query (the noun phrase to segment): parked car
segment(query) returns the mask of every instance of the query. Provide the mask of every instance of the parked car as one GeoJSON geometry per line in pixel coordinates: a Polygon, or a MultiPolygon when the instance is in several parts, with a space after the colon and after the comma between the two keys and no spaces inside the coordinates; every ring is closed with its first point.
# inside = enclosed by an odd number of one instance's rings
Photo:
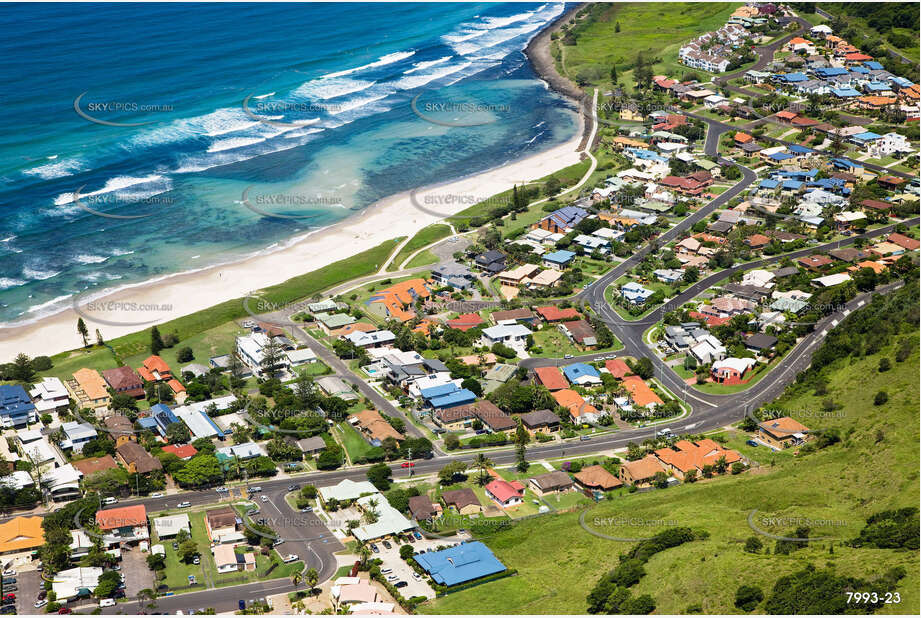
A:
{"type": "Polygon", "coordinates": [[[150,494],[149,498],[160,498],[164,497],[165,494],[162,492],[157,492],[150,494]]]}
{"type": "Polygon", "coordinates": [[[253,493],[257,493],[262,491],[262,490],[261,486],[255,486],[248,488],[248,492],[253,493]]]}
{"type": "Polygon", "coordinates": [[[57,613],[60,615],[63,615],[72,613],[72,610],[70,608],[65,606],[66,607],[63,607],[59,608],[57,613]]]}
{"type": "Polygon", "coordinates": [[[3,576],[2,581],[2,582],[4,586],[8,584],[16,584],[18,580],[14,577],[8,578],[3,576]]]}
{"type": "Polygon", "coordinates": [[[396,588],[403,588],[407,586],[409,584],[405,581],[400,581],[394,584],[395,589],[396,588]]]}
{"type": "Polygon", "coordinates": [[[386,576],[386,580],[389,582],[394,582],[399,580],[399,577],[395,575],[391,574],[386,576]]]}
{"type": "Polygon", "coordinates": [[[590,436],[584,435],[583,435],[579,437],[580,441],[588,441],[590,440],[590,436]]]}
{"type": "Polygon", "coordinates": [[[420,532],[414,530],[413,535],[416,538],[414,539],[420,540],[423,538],[420,532]]]}
{"type": "Polygon", "coordinates": [[[390,549],[392,548],[392,544],[387,540],[385,540],[384,539],[383,544],[386,549],[390,549]]]}
{"type": "Polygon", "coordinates": [[[755,441],[750,439],[746,441],[746,444],[753,447],[757,447],[760,445],[755,441]]]}
{"type": "Polygon", "coordinates": [[[7,569],[2,572],[2,576],[5,577],[9,577],[14,576],[18,573],[15,570],[11,569],[7,569]]]}
{"type": "Polygon", "coordinates": [[[286,542],[284,538],[277,538],[273,543],[273,547],[276,546],[280,545],[286,542]]]}
{"type": "Polygon", "coordinates": [[[179,508],[186,508],[191,507],[191,502],[185,501],[180,503],[176,506],[179,508]]]}
{"type": "Polygon", "coordinates": [[[174,550],[178,550],[179,546],[178,542],[174,542],[172,543],[172,547],[174,550]]]}
{"type": "Polygon", "coordinates": [[[99,602],[99,607],[101,608],[108,607],[112,607],[116,605],[116,603],[114,599],[110,598],[104,598],[106,599],[101,599],[99,602]]]}
{"type": "Polygon", "coordinates": [[[198,565],[200,564],[200,560],[199,556],[195,556],[193,559],[193,563],[194,565],[198,565]]]}
{"type": "Polygon", "coordinates": [[[110,505],[118,503],[118,499],[114,497],[106,497],[103,501],[104,506],[105,505],[110,505]]]}
{"type": "Polygon", "coordinates": [[[47,605],[48,601],[45,599],[41,599],[36,601],[33,605],[33,607],[37,609],[47,605]]]}
{"type": "Polygon", "coordinates": [[[417,581],[422,581],[422,578],[420,574],[414,571],[412,574],[412,577],[417,581]]]}
{"type": "Polygon", "coordinates": [[[282,560],[286,563],[289,563],[298,561],[299,559],[298,555],[294,554],[289,554],[282,560]]]}
{"type": "Polygon", "coordinates": [[[564,357],[564,359],[572,359],[573,357],[573,355],[571,354],[565,354],[564,357]]]}
{"type": "Polygon", "coordinates": [[[379,547],[375,544],[373,543],[370,545],[372,552],[377,553],[381,552],[380,551],[379,547]]]}
{"type": "Polygon", "coordinates": [[[301,513],[308,513],[313,512],[313,508],[310,506],[308,506],[300,510],[301,513]]]}
{"type": "Polygon", "coordinates": [[[269,500],[267,496],[263,495],[262,497],[261,495],[261,500],[263,503],[267,503],[269,500]]]}

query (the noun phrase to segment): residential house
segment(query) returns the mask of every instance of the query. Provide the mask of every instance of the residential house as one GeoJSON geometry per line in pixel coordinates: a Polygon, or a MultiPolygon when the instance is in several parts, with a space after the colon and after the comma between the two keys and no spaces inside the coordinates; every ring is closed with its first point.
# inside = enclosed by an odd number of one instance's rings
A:
{"type": "Polygon", "coordinates": [[[547,409],[542,409],[523,414],[519,417],[523,426],[528,432],[532,436],[538,433],[549,434],[559,430],[561,422],[559,417],[553,412],[547,409]]]}
{"type": "Polygon", "coordinates": [[[567,473],[560,470],[556,470],[530,478],[529,483],[539,496],[557,493],[563,493],[571,490],[575,487],[573,481],[567,473]]]}
{"type": "Polygon", "coordinates": [[[567,234],[588,215],[588,211],[582,208],[575,206],[566,206],[551,213],[539,221],[534,227],[556,233],[567,234]]]}
{"type": "Polygon", "coordinates": [[[790,417],[783,417],[760,422],[757,436],[760,441],[774,448],[780,449],[803,445],[810,437],[810,429],[790,417]]]}
{"type": "Polygon", "coordinates": [[[242,519],[229,505],[215,509],[209,510],[205,512],[205,526],[208,537],[212,543],[235,543],[244,536],[239,531],[242,525],[242,519]]]}
{"type": "Polygon", "coordinates": [[[104,370],[102,374],[105,381],[112,390],[119,394],[124,394],[136,398],[143,398],[145,394],[142,381],[135,371],[127,366],[122,366],[117,368],[104,370]]]}
{"type": "Polygon", "coordinates": [[[394,428],[377,410],[367,409],[350,415],[349,420],[369,442],[373,446],[379,446],[388,438],[393,438],[399,442],[405,439],[405,436],[394,428]]]}
{"type": "Polygon", "coordinates": [[[481,345],[489,347],[498,343],[503,344],[519,352],[524,351],[528,337],[532,336],[533,332],[525,326],[521,324],[499,324],[499,325],[483,329],[480,341],[481,345]]]}
{"type": "Polygon", "coordinates": [[[573,475],[576,486],[584,490],[593,492],[598,491],[604,492],[612,490],[622,486],[623,482],[603,467],[597,464],[585,467],[573,475]]]}
{"type": "Polygon", "coordinates": [[[506,508],[522,504],[525,490],[525,486],[518,481],[512,481],[510,482],[500,478],[496,478],[485,485],[484,489],[487,496],[493,500],[501,507],[506,508]]]}
{"type": "Polygon", "coordinates": [[[96,512],[95,521],[104,536],[104,544],[109,547],[126,543],[131,544],[150,540],[146,509],[145,505],[133,505],[102,510],[96,512]]]}
{"type": "Polygon", "coordinates": [[[563,334],[571,341],[583,347],[590,348],[598,344],[594,328],[585,320],[580,319],[562,323],[558,327],[563,334]]]}
{"type": "Polygon", "coordinates": [[[715,467],[721,461],[728,465],[742,461],[741,455],[737,451],[726,449],[711,439],[703,439],[696,442],[685,440],[680,440],[671,447],[655,450],[654,456],[666,470],[672,473],[676,478],[684,479],[690,471],[700,475],[705,466],[715,467]]]}
{"type": "Polygon", "coordinates": [[[88,408],[101,413],[106,412],[111,402],[111,397],[108,391],[108,386],[100,373],[94,369],[82,368],[72,374],[74,379],[65,381],[66,387],[76,402],[79,408],[88,408]]]}
{"type": "Polygon", "coordinates": [[[622,463],[619,472],[620,479],[627,485],[633,485],[640,488],[649,486],[654,482],[656,474],[665,470],[658,458],[650,454],[641,459],[633,461],[626,461],[622,463]]]}
{"type": "MultiPolygon", "coordinates": [[[[36,413],[39,415],[46,413],[58,412],[66,410],[69,406],[70,401],[68,392],[63,382],[58,377],[45,377],[39,382],[35,384],[29,392],[31,399],[34,404],[36,413]]],[[[2,402],[2,395],[0,395],[0,402],[2,402]]],[[[2,408],[3,403],[0,403],[0,408],[2,408]]]]}
{"type": "Polygon", "coordinates": [[[632,304],[637,305],[643,304],[654,294],[653,290],[648,289],[636,282],[631,281],[621,286],[620,291],[622,297],[632,304]]]}
{"type": "Polygon", "coordinates": [[[23,553],[36,550],[44,546],[44,531],[42,525],[43,518],[39,516],[16,516],[0,524],[0,555],[23,553]]]}
{"type": "Polygon", "coordinates": [[[116,447],[116,460],[131,474],[147,474],[154,471],[161,470],[162,466],[159,460],[148,453],[138,442],[128,441],[116,447]]]}
{"type": "Polygon", "coordinates": [[[778,340],[776,337],[762,333],[755,333],[744,339],[744,343],[747,349],[763,356],[767,354],[776,344],[778,340]]]}
{"type": "Polygon", "coordinates": [[[96,438],[98,434],[92,425],[88,423],[75,421],[62,423],[61,429],[64,434],[64,439],[60,443],[61,448],[65,450],[72,450],[73,453],[81,453],[85,443],[96,438]]]}
{"type": "Polygon", "coordinates": [[[565,308],[561,308],[555,305],[550,305],[535,308],[536,313],[548,323],[559,322],[566,320],[575,320],[581,317],[577,309],[571,307],[565,308]]]}
{"type": "Polygon", "coordinates": [[[436,265],[431,272],[431,279],[436,283],[441,285],[463,290],[470,288],[477,277],[469,268],[456,262],[449,262],[436,265]]]}
{"type": "Polygon", "coordinates": [[[504,572],[506,568],[494,555],[485,544],[479,541],[465,542],[443,550],[415,554],[413,558],[435,583],[447,587],[457,586],[463,583],[484,578],[490,575],[504,572]]]}
{"type": "Polygon", "coordinates": [[[36,407],[22,386],[14,384],[0,384],[0,419],[4,428],[21,427],[38,421],[36,407]]]}
{"type": "Polygon", "coordinates": [[[176,537],[182,529],[191,535],[191,526],[188,514],[182,513],[154,518],[151,522],[158,539],[163,539],[176,537]]]}
{"type": "Polygon", "coordinates": [[[564,367],[563,372],[570,384],[574,385],[583,386],[601,384],[600,374],[596,368],[590,365],[583,363],[576,363],[564,367]]]}
{"type": "Polygon", "coordinates": [[[586,424],[597,423],[600,419],[602,415],[600,411],[591,404],[587,402],[576,392],[570,389],[563,389],[550,393],[558,405],[567,409],[574,423],[579,424],[586,424]]]}
{"type": "Polygon", "coordinates": [[[453,328],[465,332],[486,322],[478,313],[464,313],[453,319],[447,321],[446,324],[449,328],[453,328]]]}
{"type": "Polygon", "coordinates": [[[490,250],[482,254],[476,256],[474,260],[475,265],[480,269],[491,274],[495,274],[505,269],[506,255],[497,250],[490,250]]]}
{"type": "Polygon", "coordinates": [[[563,250],[559,250],[542,256],[542,262],[545,267],[553,269],[553,270],[562,271],[572,263],[576,255],[574,252],[563,250]]]}
{"type": "Polygon", "coordinates": [[[649,410],[664,403],[661,399],[645,382],[641,377],[634,375],[622,377],[622,382],[625,388],[629,392],[629,397],[635,406],[649,410]]]}
{"type": "Polygon", "coordinates": [[[552,392],[553,391],[568,388],[568,383],[559,369],[553,365],[546,367],[538,367],[534,368],[535,375],[538,382],[552,392]]]}
{"type": "Polygon", "coordinates": [[[742,384],[745,375],[755,364],[754,359],[748,358],[728,358],[714,362],[711,368],[711,374],[715,383],[726,384],[742,384]]]}
{"type": "Polygon", "coordinates": [[[479,515],[485,510],[473,490],[469,488],[462,488],[462,489],[442,491],[441,499],[446,507],[461,515],[479,515]]]}
{"type": "Polygon", "coordinates": [[[405,322],[415,317],[415,311],[411,309],[413,304],[419,299],[425,300],[432,295],[424,279],[416,278],[397,283],[372,293],[371,297],[365,304],[370,312],[385,319],[394,319],[401,322],[405,322]]]}

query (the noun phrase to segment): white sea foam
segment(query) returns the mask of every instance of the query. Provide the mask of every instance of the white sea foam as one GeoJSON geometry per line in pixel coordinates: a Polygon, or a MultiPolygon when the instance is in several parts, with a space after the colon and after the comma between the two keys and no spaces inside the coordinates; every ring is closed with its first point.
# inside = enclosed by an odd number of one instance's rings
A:
{"type": "Polygon", "coordinates": [[[447,66],[433,72],[403,77],[395,82],[394,85],[398,90],[411,90],[425,85],[431,82],[463,70],[472,65],[469,61],[460,64],[447,66]]]}
{"type": "Polygon", "coordinates": [[[381,57],[377,60],[368,64],[325,75],[324,78],[332,78],[344,76],[369,69],[396,63],[412,56],[416,53],[413,49],[409,51],[395,52],[381,57]]]}
{"type": "Polygon", "coordinates": [[[28,281],[20,279],[5,277],[0,277],[0,289],[7,289],[20,286],[26,284],[28,281]]]}
{"type": "Polygon", "coordinates": [[[273,91],[272,92],[260,95],[253,96],[252,98],[260,100],[263,99],[270,97],[275,95],[276,93],[277,92],[273,91]]]}
{"type": "Polygon", "coordinates": [[[25,266],[22,273],[27,279],[34,280],[44,280],[49,279],[59,274],[62,271],[44,270],[25,266]]]}
{"type": "Polygon", "coordinates": [[[221,152],[226,150],[230,150],[264,142],[268,138],[264,137],[236,137],[216,141],[212,145],[208,147],[207,152],[212,153],[217,152],[221,152]]]}
{"type": "MultiPolygon", "coordinates": [[[[133,186],[136,190],[130,192],[134,199],[140,199],[168,191],[172,188],[172,183],[168,178],[158,174],[152,174],[144,177],[120,176],[109,179],[100,190],[81,192],[81,198],[91,197],[116,192],[121,192],[133,186]],[[138,185],[152,185],[145,191],[137,191],[138,185]]],[[[54,201],[55,206],[60,206],[73,203],[74,199],[74,192],[67,192],[57,196],[54,201]]]]}
{"type": "Polygon", "coordinates": [[[315,80],[311,80],[305,83],[292,92],[291,96],[297,98],[308,98],[314,100],[327,100],[351,94],[365,90],[375,85],[375,81],[336,77],[326,77],[315,80]]]}
{"type": "Polygon", "coordinates": [[[432,66],[444,63],[452,58],[452,56],[445,56],[435,60],[418,62],[413,64],[413,67],[404,72],[404,76],[405,75],[411,74],[420,70],[423,70],[432,66]]]}
{"type": "Polygon", "coordinates": [[[77,262],[83,264],[91,264],[105,262],[108,258],[108,256],[101,256],[89,254],[81,254],[72,258],[77,262]]]}
{"type": "Polygon", "coordinates": [[[66,177],[85,170],[85,163],[77,159],[66,159],[52,163],[46,164],[23,170],[23,175],[35,176],[45,180],[66,177]]]}

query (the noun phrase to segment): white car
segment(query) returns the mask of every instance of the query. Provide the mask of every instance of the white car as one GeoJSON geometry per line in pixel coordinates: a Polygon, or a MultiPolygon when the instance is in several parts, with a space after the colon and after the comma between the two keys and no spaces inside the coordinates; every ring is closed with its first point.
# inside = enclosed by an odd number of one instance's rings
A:
{"type": "Polygon", "coordinates": [[[413,579],[414,579],[417,581],[422,581],[422,577],[419,573],[415,572],[413,572],[412,575],[413,579]]]}
{"type": "Polygon", "coordinates": [[[299,560],[299,559],[298,555],[294,554],[289,554],[284,558],[283,562],[288,563],[295,562],[299,560]]]}
{"type": "Polygon", "coordinates": [[[185,501],[186,502],[182,502],[177,505],[178,508],[186,508],[191,507],[191,502],[185,501]]]}
{"type": "Polygon", "coordinates": [[[269,500],[269,498],[267,496],[263,495],[262,497],[261,495],[261,500],[263,503],[267,503],[269,500]]]}
{"type": "Polygon", "coordinates": [[[47,605],[48,602],[47,599],[40,599],[42,600],[37,600],[33,605],[33,607],[37,609],[47,605]]]}
{"type": "Polygon", "coordinates": [[[153,498],[160,498],[164,497],[165,494],[161,492],[157,492],[150,494],[150,497],[153,498]]]}
{"type": "Polygon", "coordinates": [[[396,575],[390,574],[392,575],[387,575],[386,578],[388,582],[393,582],[398,580],[400,578],[396,575]]]}
{"type": "Polygon", "coordinates": [[[16,576],[17,572],[15,570],[11,569],[7,569],[2,572],[2,576],[5,577],[11,577],[16,576]]]}
{"type": "Polygon", "coordinates": [[[110,598],[100,599],[99,606],[101,608],[108,607],[112,607],[116,605],[116,603],[114,599],[110,598]]]}

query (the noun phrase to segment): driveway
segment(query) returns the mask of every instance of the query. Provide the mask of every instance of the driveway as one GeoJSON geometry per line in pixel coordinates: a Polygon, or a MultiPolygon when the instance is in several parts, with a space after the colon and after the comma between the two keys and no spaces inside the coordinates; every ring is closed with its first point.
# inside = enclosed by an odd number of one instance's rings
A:
{"type": "Polygon", "coordinates": [[[154,576],[152,571],[148,568],[146,560],[148,553],[142,553],[137,547],[129,549],[122,549],[121,573],[125,587],[126,597],[131,598],[136,597],[139,591],[148,588],[154,588],[154,576]]]}

